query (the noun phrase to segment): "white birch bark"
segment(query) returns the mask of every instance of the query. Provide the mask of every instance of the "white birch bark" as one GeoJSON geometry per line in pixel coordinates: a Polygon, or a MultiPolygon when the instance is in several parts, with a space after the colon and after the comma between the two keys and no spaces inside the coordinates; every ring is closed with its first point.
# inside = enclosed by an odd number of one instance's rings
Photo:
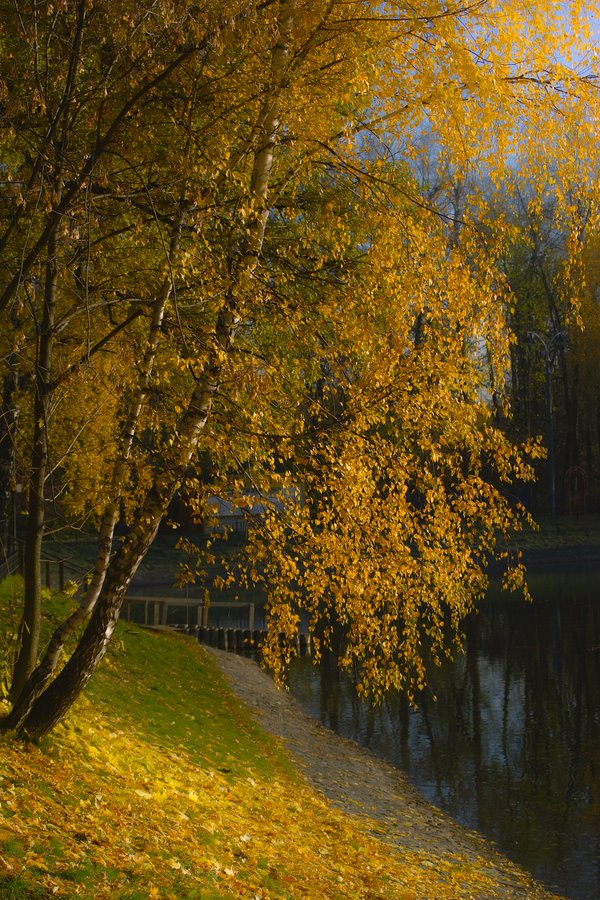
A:
{"type": "Polygon", "coordinates": [[[128,586],[153,541],[167,506],[182,480],[194,454],[200,436],[209,419],[224,364],[231,350],[241,319],[236,292],[254,273],[263,244],[268,217],[268,194],[276,144],[280,128],[281,97],[284,87],[293,27],[294,0],[282,0],[279,5],[278,36],[272,51],[269,84],[258,115],[256,131],[259,141],[254,156],[249,188],[258,208],[249,222],[247,236],[243,245],[231,248],[232,269],[230,286],[217,318],[212,349],[181,420],[170,466],[166,466],[147,495],[139,511],[137,523],[110,562],[101,591],[85,631],[69,661],[53,682],[34,700],[33,707],[10,724],[34,736],[40,736],[52,728],[62,717],[83,689],[106,651],[128,586]]]}

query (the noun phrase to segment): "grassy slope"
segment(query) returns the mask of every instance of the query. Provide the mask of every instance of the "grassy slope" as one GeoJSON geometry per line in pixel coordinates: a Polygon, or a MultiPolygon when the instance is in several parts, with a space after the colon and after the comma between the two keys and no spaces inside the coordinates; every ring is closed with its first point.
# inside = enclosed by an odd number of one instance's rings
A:
{"type": "MultiPolygon", "coordinates": [[[[262,732],[227,689],[212,659],[188,638],[142,631],[130,625],[120,625],[110,653],[74,714],[39,746],[27,745],[9,736],[0,737],[0,898],[68,896],[125,898],[248,897],[360,898],[473,897],[485,886],[485,873],[463,864],[461,860],[432,860],[418,854],[399,854],[365,833],[364,827],[328,807],[297,775],[281,746],[262,732]]],[[[5,611],[10,587],[18,592],[20,583],[10,580],[0,586],[0,612],[5,611]]]]}

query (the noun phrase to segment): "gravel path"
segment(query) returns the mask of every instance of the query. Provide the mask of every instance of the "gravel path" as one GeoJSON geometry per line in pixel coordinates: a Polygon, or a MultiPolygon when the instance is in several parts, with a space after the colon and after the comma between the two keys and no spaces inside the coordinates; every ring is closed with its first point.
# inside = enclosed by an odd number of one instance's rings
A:
{"type": "Polygon", "coordinates": [[[480,865],[495,886],[484,894],[470,895],[475,900],[548,900],[557,896],[548,892],[498,852],[478,834],[467,831],[448,816],[424,800],[401,772],[351,741],[338,736],[306,714],[288,692],[276,689],[270,676],[248,658],[206,647],[215,658],[234,692],[255,714],[260,725],[268,732],[284,741],[307,780],[335,806],[355,817],[368,817],[362,823],[377,837],[404,851],[423,853],[436,859],[457,855],[480,865]]]}

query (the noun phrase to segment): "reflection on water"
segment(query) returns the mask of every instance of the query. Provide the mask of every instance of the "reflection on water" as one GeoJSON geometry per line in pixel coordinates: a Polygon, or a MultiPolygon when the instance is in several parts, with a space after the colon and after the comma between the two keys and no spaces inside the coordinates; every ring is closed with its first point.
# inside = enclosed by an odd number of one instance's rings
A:
{"type": "Polygon", "coordinates": [[[350,684],[329,666],[315,671],[306,660],[298,660],[289,678],[293,693],[312,714],[341,734],[355,739],[405,771],[424,795],[469,828],[476,828],[496,842],[500,849],[546,883],[573,900],[600,898],[600,572],[530,577],[535,602],[530,605],[509,596],[491,595],[479,615],[468,622],[465,654],[433,675],[430,693],[422,698],[418,711],[410,710],[402,698],[394,696],[376,711],[357,701],[350,684]]]}

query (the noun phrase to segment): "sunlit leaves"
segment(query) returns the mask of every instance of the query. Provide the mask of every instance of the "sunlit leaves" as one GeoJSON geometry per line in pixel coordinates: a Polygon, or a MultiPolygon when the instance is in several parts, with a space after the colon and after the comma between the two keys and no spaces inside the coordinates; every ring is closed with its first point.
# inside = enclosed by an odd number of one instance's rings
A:
{"type": "MultiPolygon", "coordinates": [[[[571,224],[564,281],[571,288],[579,278],[583,223],[576,186],[597,190],[595,8],[590,4],[494,0],[469,5],[423,0],[414,4],[293,0],[271,3],[150,4],[67,3],[62,16],[53,7],[4,2],[0,68],[3,192],[0,212],[2,311],[20,312],[15,329],[23,372],[45,401],[44,415],[33,414],[26,403],[19,439],[23,471],[34,477],[40,454],[28,456],[33,422],[49,441],[48,484],[63,516],[102,519],[112,539],[118,510],[131,542],[105,601],[114,606],[180,485],[192,493],[299,488],[306,505],[271,518],[256,560],[270,576],[274,621],[290,637],[303,607],[324,641],[336,622],[351,637],[343,663],[360,669],[361,684],[379,693],[391,685],[421,684],[427,653],[439,657],[447,624],[453,636],[484,585],[480,567],[521,517],[506,500],[509,482],[530,477],[529,454],[513,449],[498,432],[491,409],[504,409],[504,374],[511,345],[502,311],[511,307],[510,291],[496,264],[511,234],[509,217],[492,218],[481,191],[469,188],[472,214],[435,198],[446,190],[448,170],[470,186],[483,176],[503,190],[516,166],[528,171],[533,213],[552,185],[560,215],[571,224]],[[427,187],[412,177],[424,149],[423,132],[440,146],[427,187]],[[48,363],[35,369],[40,342],[53,345],[48,363]]],[[[202,513],[203,496],[194,497],[194,516],[202,513]]],[[[109,557],[100,551],[99,582],[109,557]]]]}
{"type": "MultiPolygon", "coordinates": [[[[268,661],[280,677],[301,617],[305,618],[319,645],[340,651],[342,665],[353,670],[360,690],[379,696],[394,687],[411,693],[425,682],[427,665],[440,659],[460,637],[461,622],[486,589],[485,567],[498,542],[518,526],[523,512],[511,508],[501,485],[530,478],[535,446],[518,452],[494,425],[486,392],[489,359],[501,366],[509,347],[498,296],[506,290],[489,259],[489,247],[471,239],[468,233],[449,250],[447,233],[434,216],[413,213],[404,199],[398,200],[389,179],[390,200],[385,204],[357,187],[356,196],[346,200],[344,218],[347,241],[326,315],[318,307],[311,312],[320,337],[313,351],[320,363],[317,382],[305,385],[306,398],[295,420],[287,413],[295,437],[280,449],[280,471],[271,475],[273,485],[290,480],[303,485],[304,505],[286,504],[283,513],[275,506],[264,527],[253,530],[250,551],[270,593],[271,627],[268,661]]],[[[288,362],[306,341],[306,335],[287,350],[288,362]]],[[[510,585],[520,584],[521,570],[514,570],[510,585]]],[[[396,188],[408,185],[398,172],[396,188]]],[[[299,284],[289,290],[301,298],[299,284]]]]}

